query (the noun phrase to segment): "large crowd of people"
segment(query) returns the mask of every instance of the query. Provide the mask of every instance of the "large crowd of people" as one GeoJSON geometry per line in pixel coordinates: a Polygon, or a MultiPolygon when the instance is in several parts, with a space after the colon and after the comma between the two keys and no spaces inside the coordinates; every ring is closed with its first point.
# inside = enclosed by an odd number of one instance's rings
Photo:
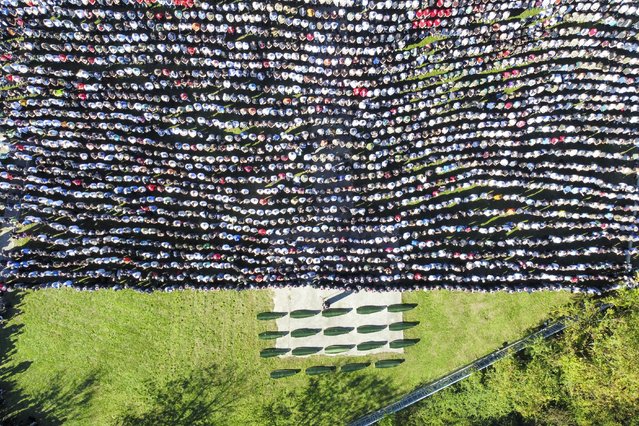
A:
{"type": "Polygon", "coordinates": [[[558,289],[597,292],[636,281],[639,197],[637,183],[639,44],[639,6],[626,1],[388,0],[218,1],[182,0],[3,0],[0,4],[0,149],[0,187],[5,225],[13,228],[3,274],[7,286],[164,289],[189,288],[249,288],[304,285],[358,289],[456,288],[476,291],[558,289]]]}

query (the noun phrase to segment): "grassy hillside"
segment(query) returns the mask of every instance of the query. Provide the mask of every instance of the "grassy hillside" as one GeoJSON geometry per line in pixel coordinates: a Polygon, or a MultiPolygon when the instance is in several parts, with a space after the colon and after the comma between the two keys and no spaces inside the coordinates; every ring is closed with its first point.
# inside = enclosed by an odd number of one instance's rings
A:
{"type": "Polygon", "coordinates": [[[258,340],[258,334],[275,328],[275,321],[256,321],[256,314],[272,309],[271,294],[267,291],[185,292],[141,294],[130,291],[77,292],[72,290],[41,290],[12,295],[15,314],[0,335],[2,380],[11,388],[5,409],[25,420],[30,415],[52,424],[63,422],[72,425],[151,424],[340,424],[356,415],[375,408],[409,390],[523,335],[527,329],[540,323],[556,307],[571,300],[567,293],[479,294],[443,292],[413,292],[404,294],[404,302],[419,303],[417,308],[404,314],[407,321],[420,321],[420,325],[404,332],[406,337],[422,339],[418,344],[405,349],[405,362],[397,367],[381,370],[370,367],[360,372],[334,374],[312,378],[303,374],[277,380],[269,379],[269,373],[275,369],[330,365],[394,357],[382,354],[366,357],[311,357],[300,359],[259,358],[259,350],[273,345],[272,341],[258,340]]]}

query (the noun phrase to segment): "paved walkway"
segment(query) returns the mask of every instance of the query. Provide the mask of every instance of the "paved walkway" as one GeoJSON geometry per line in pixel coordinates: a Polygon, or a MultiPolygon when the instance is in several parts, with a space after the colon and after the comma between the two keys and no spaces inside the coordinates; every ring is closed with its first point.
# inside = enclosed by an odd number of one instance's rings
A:
{"type": "MultiPolygon", "coordinates": [[[[401,322],[403,317],[402,313],[390,313],[386,310],[371,314],[358,314],[355,308],[366,305],[386,305],[402,303],[401,292],[370,292],[362,291],[353,293],[331,304],[330,308],[352,308],[352,312],[336,317],[325,317],[320,314],[308,318],[298,319],[292,318],[288,315],[276,321],[279,331],[290,331],[287,336],[277,339],[276,347],[293,349],[297,347],[320,347],[324,348],[330,345],[355,345],[368,341],[391,341],[403,338],[403,331],[389,331],[387,326],[384,330],[373,333],[362,334],[357,332],[357,327],[365,325],[386,325],[396,322],[401,322]],[[313,336],[294,338],[289,335],[291,331],[302,328],[324,329],[330,327],[351,327],[355,329],[349,333],[337,336],[325,336],[322,331],[313,336]]],[[[299,287],[295,288],[279,289],[274,291],[274,312],[288,312],[304,309],[321,311],[324,301],[342,293],[338,290],[320,290],[310,287],[299,287]]],[[[339,354],[340,356],[349,355],[354,356],[385,352],[402,353],[404,349],[390,349],[387,344],[381,348],[362,352],[355,348],[339,354]]],[[[317,354],[330,356],[322,351],[317,354]]]]}

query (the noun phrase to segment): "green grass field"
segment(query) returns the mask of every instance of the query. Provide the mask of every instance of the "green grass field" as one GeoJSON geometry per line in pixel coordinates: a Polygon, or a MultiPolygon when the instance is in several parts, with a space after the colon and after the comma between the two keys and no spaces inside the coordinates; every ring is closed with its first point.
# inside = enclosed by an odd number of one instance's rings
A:
{"type": "Polygon", "coordinates": [[[17,311],[0,335],[3,380],[13,389],[6,397],[11,411],[22,411],[23,420],[32,415],[51,424],[90,425],[135,424],[219,424],[240,425],[263,424],[339,424],[389,401],[410,390],[524,335],[527,330],[543,321],[553,309],[572,300],[568,293],[477,294],[438,291],[404,293],[404,302],[419,303],[417,308],[404,314],[404,321],[421,321],[418,326],[405,332],[405,337],[422,339],[418,344],[405,349],[405,362],[397,367],[381,370],[370,367],[359,372],[334,374],[311,378],[302,372],[292,377],[275,380],[268,378],[272,370],[367,361],[394,357],[382,354],[366,357],[312,357],[300,359],[259,358],[259,350],[273,345],[273,341],[258,340],[258,333],[275,329],[275,321],[256,321],[256,314],[272,309],[271,294],[267,291],[185,292],[141,294],[130,291],[77,292],[72,290],[42,290],[27,292],[13,299],[17,311]]]}

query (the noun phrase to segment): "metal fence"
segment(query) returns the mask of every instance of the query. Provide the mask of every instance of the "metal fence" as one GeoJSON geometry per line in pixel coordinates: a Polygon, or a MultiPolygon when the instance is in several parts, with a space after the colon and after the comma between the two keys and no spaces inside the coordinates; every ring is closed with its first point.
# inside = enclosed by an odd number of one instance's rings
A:
{"type": "Polygon", "coordinates": [[[486,368],[509,354],[517,352],[523,349],[537,339],[545,339],[563,330],[567,327],[567,321],[559,321],[543,328],[540,330],[522,339],[478,359],[472,363],[457,370],[439,379],[408,394],[398,401],[391,404],[379,410],[358,419],[350,423],[350,426],[366,426],[371,425],[379,421],[387,415],[395,413],[412,405],[423,399],[448,387],[470,376],[473,372],[481,370],[486,368]]]}

